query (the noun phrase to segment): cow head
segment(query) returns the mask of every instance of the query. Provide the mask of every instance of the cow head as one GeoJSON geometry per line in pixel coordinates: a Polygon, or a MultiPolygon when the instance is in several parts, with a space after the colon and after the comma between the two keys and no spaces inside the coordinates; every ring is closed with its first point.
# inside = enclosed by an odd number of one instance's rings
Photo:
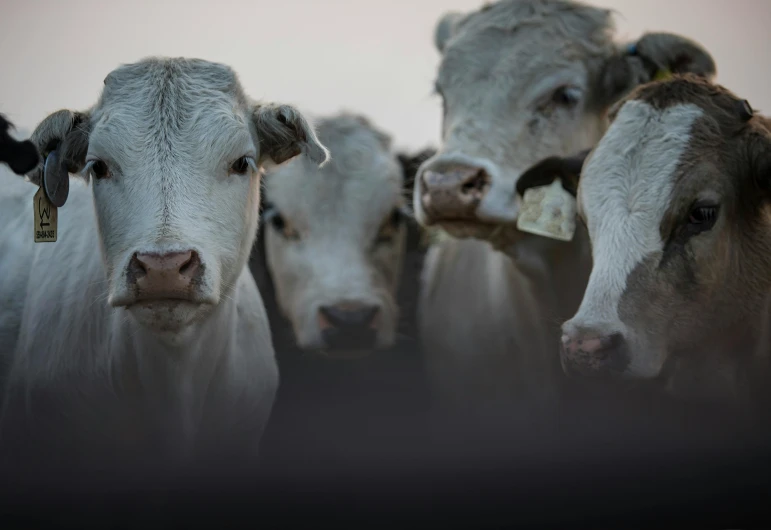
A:
{"type": "Polygon", "coordinates": [[[377,348],[386,348],[394,343],[399,313],[396,298],[405,247],[407,217],[405,191],[411,192],[416,163],[413,156],[393,154],[390,137],[360,116],[344,113],[318,122],[318,136],[331,153],[330,162],[321,168],[306,159],[299,159],[267,174],[265,181],[267,206],[264,212],[265,257],[274,286],[279,308],[291,323],[297,344],[303,349],[323,351],[329,356],[342,357],[358,356],[377,348]]]}
{"type": "Polygon", "coordinates": [[[547,157],[569,155],[593,146],[606,128],[608,107],[635,86],[651,79],[659,72],[694,72],[709,76],[716,71],[710,54],[686,38],[669,34],[647,34],[630,47],[614,44],[611,11],[564,0],[501,0],[468,15],[448,13],[436,25],[435,44],[442,55],[435,87],[443,102],[442,148],[420,168],[414,198],[416,217],[423,225],[437,225],[458,237],[470,236],[489,239],[501,224],[515,226],[521,198],[516,192],[517,182],[524,171],[547,157]]]}
{"type": "Polygon", "coordinates": [[[650,379],[666,375],[665,368],[686,359],[706,360],[715,351],[727,351],[738,357],[752,352],[743,350],[767,323],[757,324],[766,317],[771,281],[771,128],[768,120],[753,114],[750,105],[723,88],[692,76],[678,76],[668,81],[647,84],[633,92],[611,116],[611,126],[584,164],[578,190],[578,209],[587,226],[592,242],[593,270],[578,313],[563,326],[562,364],[568,373],[650,379]]]}
{"type": "MultiPolygon", "coordinates": [[[[62,110],[49,115],[36,129],[31,138],[44,158],[54,150],[65,171],[83,176],[91,184],[107,278],[108,302],[114,307],[126,307],[140,323],[172,338],[210,312],[221,299],[229,296],[246,262],[258,226],[261,165],[281,163],[303,152],[312,164],[323,163],[328,155],[301,114],[291,107],[255,104],[247,99],[234,72],[227,66],[196,59],[152,58],[117,68],[106,77],[100,99],[86,112],[62,110]]],[[[42,164],[28,176],[33,182],[40,183],[42,164]]]]}

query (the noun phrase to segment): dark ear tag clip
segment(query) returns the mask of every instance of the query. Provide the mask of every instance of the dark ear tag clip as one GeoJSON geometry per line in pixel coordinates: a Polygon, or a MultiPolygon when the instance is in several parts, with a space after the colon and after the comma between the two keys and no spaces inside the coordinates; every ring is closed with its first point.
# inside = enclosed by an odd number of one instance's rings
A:
{"type": "Polygon", "coordinates": [[[61,163],[58,152],[59,151],[55,150],[48,154],[44,167],[42,186],[50,203],[54,206],[58,208],[63,206],[68,198],[69,188],[69,174],[67,170],[61,163]]]}

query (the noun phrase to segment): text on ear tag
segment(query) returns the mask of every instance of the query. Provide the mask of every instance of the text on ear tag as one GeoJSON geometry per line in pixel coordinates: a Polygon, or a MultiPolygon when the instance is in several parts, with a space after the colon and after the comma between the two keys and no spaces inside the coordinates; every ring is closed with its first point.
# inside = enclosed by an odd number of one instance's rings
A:
{"type": "Polygon", "coordinates": [[[58,151],[54,150],[48,154],[45,161],[42,184],[48,199],[55,207],[62,207],[65,203],[67,199],[69,190],[69,174],[66,168],[61,164],[58,151]]]}
{"type": "Polygon", "coordinates": [[[42,186],[41,186],[33,198],[34,222],[34,242],[57,242],[58,209],[49,200],[42,186]]]}
{"type": "Polygon", "coordinates": [[[519,212],[517,222],[517,228],[522,231],[558,240],[569,241],[573,238],[575,231],[576,202],[574,197],[562,187],[560,179],[556,178],[550,185],[530,188],[524,192],[522,206],[519,212]]]}

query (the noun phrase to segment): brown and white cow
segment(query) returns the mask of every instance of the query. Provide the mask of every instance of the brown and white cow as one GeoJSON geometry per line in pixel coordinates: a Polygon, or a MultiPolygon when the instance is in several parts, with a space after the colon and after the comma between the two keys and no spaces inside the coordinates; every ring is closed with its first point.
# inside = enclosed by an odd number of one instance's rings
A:
{"type": "Polygon", "coordinates": [[[471,403],[470,396],[542,396],[550,400],[561,372],[558,361],[559,323],[573,314],[581,300],[592,263],[586,234],[581,226],[572,241],[566,243],[524,233],[515,229],[521,200],[517,190],[519,179],[528,168],[548,157],[569,155],[594,146],[606,128],[608,108],[628,91],[662,72],[693,72],[711,77],[716,69],[708,51],[682,36],[649,32],[631,46],[614,43],[611,11],[565,0],[502,0],[465,15],[450,12],[438,22],[434,42],[442,55],[435,86],[443,101],[442,145],[437,154],[421,166],[416,183],[414,204],[418,221],[460,238],[469,237],[477,239],[449,239],[433,247],[427,256],[420,313],[426,356],[436,357],[430,365],[439,386],[449,398],[471,403]],[[504,248],[513,261],[493,248],[504,248]]]}
{"type": "Polygon", "coordinates": [[[562,365],[568,373],[599,377],[662,381],[672,394],[688,399],[741,402],[762,383],[771,343],[771,120],[754,113],[748,103],[724,88],[693,76],[678,76],[670,80],[648,84],[635,90],[611,113],[611,127],[585,161],[578,189],[578,205],[591,237],[594,266],[583,300],[576,314],[563,325],[562,365]]]}

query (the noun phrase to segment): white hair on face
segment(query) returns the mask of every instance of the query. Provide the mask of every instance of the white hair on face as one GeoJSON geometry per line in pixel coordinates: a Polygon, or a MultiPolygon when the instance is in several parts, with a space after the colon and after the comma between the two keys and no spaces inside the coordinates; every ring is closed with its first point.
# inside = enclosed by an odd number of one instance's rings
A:
{"type": "MultiPolygon", "coordinates": [[[[584,298],[576,315],[566,325],[566,329],[584,328],[594,330],[603,335],[628,331],[620,319],[618,307],[630,273],[649,255],[662,251],[664,245],[658,228],[670,202],[676,170],[683,154],[689,146],[693,124],[703,115],[703,111],[694,104],[680,104],[660,110],[643,101],[633,100],[623,105],[610,128],[597,147],[583,169],[579,189],[579,199],[592,242],[594,264],[584,298]]],[[[630,370],[658,370],[660,366],[641,366],[632,358],[630,370]]]]}

